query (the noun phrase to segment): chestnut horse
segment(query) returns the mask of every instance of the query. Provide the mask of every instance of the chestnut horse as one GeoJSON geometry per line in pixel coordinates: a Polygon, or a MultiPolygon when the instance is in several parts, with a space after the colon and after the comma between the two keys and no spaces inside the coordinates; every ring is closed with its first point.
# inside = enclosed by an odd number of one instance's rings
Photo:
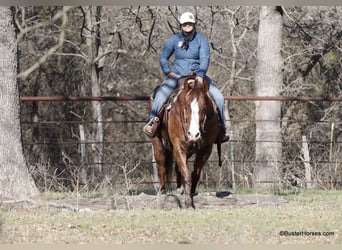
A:
{"type": "Polygon", "coordinates": [[[175,90],[174,95],[168,103],[161,117],[161,121],[155,135],[152,139],[152,144],[156,161],[158,167],[159,187],[161,192],[165,193],[167,187],[171,182],[173,160],[175,160],[178,186],[180,186],[180,180],[183,186],[185,195],[185,206],[195,208],[193,199],[203,166],[207,161],[211,154],[214,142],[217,142],[219,157],[219,163],[221,166],[220,147],[220,127],[219,116],[214,102],[209,95],[207,81],[200,84],[196,81],[194,76],[183,77],[178,80],[179,87],[175,90]],[[194,169],[191,174],[187,164],[188,159],[195,153],[194,169]]]}

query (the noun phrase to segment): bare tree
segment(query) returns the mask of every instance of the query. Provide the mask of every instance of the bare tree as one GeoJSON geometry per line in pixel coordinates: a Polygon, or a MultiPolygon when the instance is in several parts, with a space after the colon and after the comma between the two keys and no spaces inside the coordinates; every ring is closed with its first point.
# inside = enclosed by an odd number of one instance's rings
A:
{"type": "MultiPolygon", "coordinates": [[[[92,96],[101,96],[100,75],[100,68],[96,59],[99,55],[101,46],[100,27],[101,11],[101,7],[99,6],[94,7],[90,6],[85,9],[86,15],[85,21],[86,25],[84,31],[86,42],[88,49],[87,65],[89,70],[91,86],[91,92],[92,96]]],[[[92,135],[92,140],[94,143],[92,145],[94,164],[94,174],[93,178],[98,177],[102,175],[103,145],[104,132],[103,129],[103,122],[102,107],[101,102],[96,101],[92,103],[92,113],[94,124],[93,122],[92,135]]],[[[94,179],[91,181],[94,183],[94,179]]]]}
{"type": "MultiPolygon", "coordinates": [[[[282,54],[284,58],[284,83],[282,94],[290,96],[340,96],[342,92],[341,69],[342,64],[341,57],[342,32],[341,19],[341,6],[299,6],[284,8],[284,29],[282,54]]],[[[341,186],[341,156],[338,138],[341,134],[341,126],[337,125],[341,119],[341,102],[313,102],[307,103],[292,102],[283,104],[283,141],[300,141],[303,136],[307,136],[310,153],[310,161],[314,167],[312,173],[314,184],[329,189],[332,185],[341,186]]],[[[305,161],[300,164],[295,160],[303,158],[300,144],[283,143],[283,158],[286,163],[283,167],[284,180],[293,185],[297,185],[305,180],[305,161]]]]}
{"type": "MultiPolygon", "coordinates": [[[[257,96],[277,96],[280,92],[282,84],[282,70],[283,62],[281,54],[282,38],[282,11],[281,7],[261,7],[260,12],[260,22],[259,26],[257,59],[258,61],[256,72],[255,87],[257,96]]],[[[257,101],[255,117],[256,121],[256,162],[254,172],[254,183],[256,187],[271,187],[277,184],[279,177],[279,164],[281,160],[282,151],[281,142],[281,132],[280,123],[281,103],[274,101],[257,101]]]]}
{"type": "Polygon", "coordinates": [[[17,83],[17,46],[14,26],[12,22],[13,19],[11,9],[7,7],[0,7],[0,34],[2,38],[0,44],[0,110],[1,114],[0,129],[0,199],[23,200],[38,195],[38,191],[34,183],[32,178],[29,174],[23,154],[21,139],[21,134],[19,112],[19,93],[17,83]]]}
{"type": "MultiPolygon", "coordinates": [[[[275,66],[277,57],[270,56],[264,61],[260,61],[258,70],[260,87],[254,85],[255,79],[259,7],[203,6],[124,6],[92,7],[91,24],[86,23],[88,7],[52,7],[26,6],[17,8],[17,27],[20,31],[19,51],[20,85],[21,95],[33,96],[68,95],[104,95],[113,96],[136,95],[148,95],[164,78],[159,66],[158,57],[163,44],[170,35],[178,31],[179,26],[177,18],[184,11],[193,11],[198,19],[197,29],[208,37],[211,45],[212,59],[208,74],[217,84],[225,95],[262,95],[311,96],[341,96],[341,30],[340,19],[341,7],[311,6],[272,8],[279,18],[275,22],[280,25],[282,21],[278,10],[285,11],[282,42],[282,55],[284,59],[283,86],[277,91],[277,82],[265,77],[275,70],[268,65],[275,66]],[[99,89],[92,91],[92,83],[100,83],[99,89]],[[100,9],[101,15],[96,15],[100,9]]],[[[34,167],[37,161],[51,164],[50,174],[62,187],[70,188],[71,170],[82,165],[79,148],[73,144],[63,142],[79,142],[78,122],[84,123],[84,150],[90,167],[99,162],[94,154],[101,155],[95,148],[97,126],[98,115],[93,111],[100,106],[102,111],[103,134],[102,173],[113,183],[122,180],[120,169],[111,166],[113,162],[121,164],[143,162],[138,171],[149,171],[150,148],[146,144],[120,143],[130,141],[146,141],[138,121],[145,121],[147,114],[147,105],[143,102],[103,102],[99,106],[89,102],[42,103],[23,102],[21,107],[22,113],[24,147],[27,162],[34,167]],[[57,125],[47,126],[50,121],[66,121],[57,125]],[[65,161],[63,157],[72,159],[72,164],[65,161]],[[44,144],[30,142],[53,142],[44,144]]],[[[294,174],[300,178],[304,177],[303,166],[297,162],[301,155],[301,144],[293,141],[300,141],[303,135],[307,135],[311,161],[318,164],[312,176],[325,174],[327,179],[336,172],[340,181],[341,137],[341,103],[317,102],[312,103],[288,102],[282,104],[282,152],[279,159],[272,151],[262,157],[262,150],[267,141],[280,141],[280,137],[269,140],[271,128],[278,136],[279,125],[258,121],[257,125],[259,145],[255,146],[255,106],[253,102],[230,101],[228,109],[233,137],[234,148],[229,153],[235,157],[235,170],[237,187],[250,186],[251,172],[255,166],[255,174],[266,165],[271,171],[282,160],[282,178],[294,174]],[[320,162],[336,159],[337,168],[331,168],[331,174],[326,171],[327,166],[320,162]],[[327,121],[335,122],[335,129],[330,132],[327,121]],[[258,166],[254,165],[256,147],[257,155],[258,166]]],[[[279,103],[259,102],[257,119],[279,119],[279,103]],[[260,116],[263,112],[262,106],[268,111],[267,106],[275,109],[274,117],[260,116]]],[[[208,168],[209,179],[217,180],[218,168],[208,168]]],[[[274,46],[274,36],[279,34],[273,32],[268,44],[274,46]]],[[[273,53],[270,45],[265,52],[273,53]]],[[[262,19],[270,18],[275,13],[271,13],[262,19]]],[[[42,187],[37,179],[34,175],[37,186],[42,187]]],[[[268,144],[273,150],[277,144],[268,144]]],[[[259,48],[258,56],[263,55],[259,48]]]]}

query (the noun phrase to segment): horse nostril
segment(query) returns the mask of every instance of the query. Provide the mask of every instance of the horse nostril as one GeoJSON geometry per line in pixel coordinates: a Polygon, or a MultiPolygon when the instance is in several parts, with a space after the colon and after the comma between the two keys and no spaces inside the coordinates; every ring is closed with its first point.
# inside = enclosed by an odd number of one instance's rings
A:
{"type": "Polygon", "coordinates": [[[191,141],[196,141],[201,137],[201,133],[199,132],[198,132],[195,134],[194,134],[189,131],[186,133],[186,140],[191,141]]]}

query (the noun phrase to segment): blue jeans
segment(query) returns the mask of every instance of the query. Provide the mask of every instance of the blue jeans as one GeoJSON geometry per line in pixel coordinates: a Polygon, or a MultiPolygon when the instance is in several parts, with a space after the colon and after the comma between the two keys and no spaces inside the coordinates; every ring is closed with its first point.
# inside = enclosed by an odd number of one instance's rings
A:
{"type": "MultiPolygon", "coordinates": [[[[149,114],[148,120],[149,120],[155,116],[160,110],[169,97],[172,93],[177,87],[177,82],[178,78],[169,78],[165,79],[157,90],[154,96],[154,99],[150,115],[149,114]]],[[[224,98],[221,92],[218,88],[209,77],[205,76],[205,80],[208,82],[209,86],[209,91],[211,95],[212,95],[217,106],[220,114],[220,118],[223,125],[223,129],[227,128],[226,127],[226,120],[224,112],[224,98]]]]}

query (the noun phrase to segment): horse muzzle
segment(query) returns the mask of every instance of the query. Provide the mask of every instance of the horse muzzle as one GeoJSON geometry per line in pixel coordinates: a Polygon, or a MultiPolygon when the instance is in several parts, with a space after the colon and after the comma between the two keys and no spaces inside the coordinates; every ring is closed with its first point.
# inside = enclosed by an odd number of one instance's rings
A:
{"type": "Polygon", "coordinates": [[[186,135],[186,141],[189,142],[198,142],[201,138],[201,133],[200,131],[192,132],[188,131],[186,135]]]}

